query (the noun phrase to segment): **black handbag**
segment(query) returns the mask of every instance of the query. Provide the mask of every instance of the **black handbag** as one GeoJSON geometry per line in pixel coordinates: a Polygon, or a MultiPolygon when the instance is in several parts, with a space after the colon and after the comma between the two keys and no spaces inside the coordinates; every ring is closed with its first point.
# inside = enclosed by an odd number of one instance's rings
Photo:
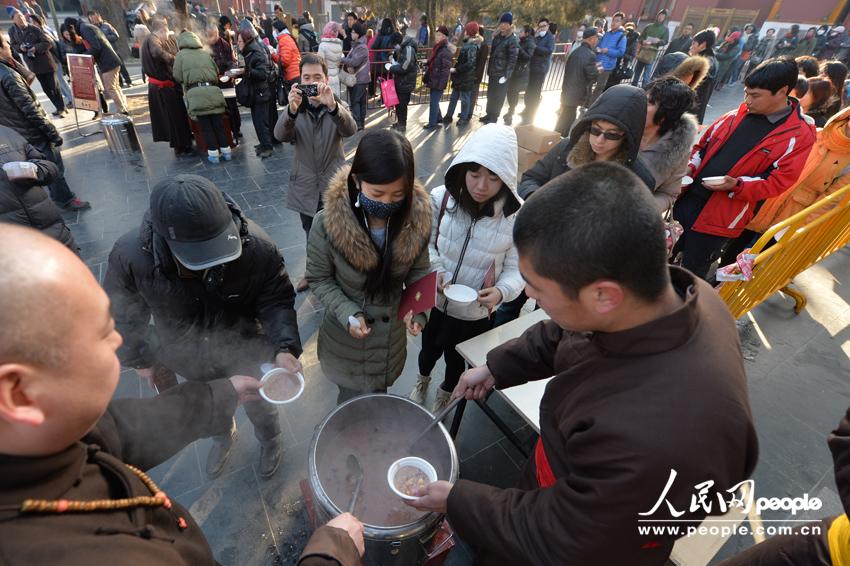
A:
{"type": "Polygon", "coordinates": [[[245,75],[235,86],[236,98],[239,105],[250,108],[253,104],[254,100],[254,94],[253,89],[250,83],[250,77],[245,75]]]}

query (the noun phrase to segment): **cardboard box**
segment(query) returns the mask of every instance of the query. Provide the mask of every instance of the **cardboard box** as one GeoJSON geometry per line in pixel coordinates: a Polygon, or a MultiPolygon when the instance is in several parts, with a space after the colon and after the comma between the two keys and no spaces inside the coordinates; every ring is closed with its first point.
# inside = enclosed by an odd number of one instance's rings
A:
{"type": "Polygon", "coordinates": [[[529,125],[516,126],[515,131],[517,136],[518,146],[527,150],[533,153],[546,153],[554,146],[561,141],[561,135],[557,132],[529,125]]]}
{"type": "Polygon", "coordinates": [[[536,153],[521,147],[518,150],[518,172],[520,176],[527,170],[531,168],[535,163],[544,157],[547,153],[536,153]]]}

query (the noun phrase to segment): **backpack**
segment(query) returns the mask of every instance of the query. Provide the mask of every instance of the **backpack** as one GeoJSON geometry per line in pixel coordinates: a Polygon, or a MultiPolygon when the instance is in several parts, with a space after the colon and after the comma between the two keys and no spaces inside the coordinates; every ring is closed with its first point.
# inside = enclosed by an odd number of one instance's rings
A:
{"type": "Polygon", "coordinates": [[[301,29],[299,33],[302,36],[307,39],[311,52],[317,52],[319,45],[315,32],[305,29],[301,29]]]}

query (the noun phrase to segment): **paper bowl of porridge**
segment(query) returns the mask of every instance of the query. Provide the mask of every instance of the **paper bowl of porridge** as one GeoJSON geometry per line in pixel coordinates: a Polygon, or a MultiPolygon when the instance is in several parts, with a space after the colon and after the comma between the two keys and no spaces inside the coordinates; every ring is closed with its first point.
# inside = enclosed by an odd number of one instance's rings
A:
{"type": "Polygon", "coordinates": [[[435,468],[427,461],[418,457],[405,457],[394,462],[388,470],[387,477],[391,490],[400,497],[407,500],[419,499],[418,490],[423,489],[430,483],[437,481],[438,477],[435,468]]]}
{"type": "Polygon", "coordinates": [[[265,373],[260,381],[261,385],[259,392],[260,396],[265,400],[274,404],[285,404],[293,402],[300,397],[304,389],[304,376],[300,373],[293,373],[281,368],[274,368],[265,373]]]}

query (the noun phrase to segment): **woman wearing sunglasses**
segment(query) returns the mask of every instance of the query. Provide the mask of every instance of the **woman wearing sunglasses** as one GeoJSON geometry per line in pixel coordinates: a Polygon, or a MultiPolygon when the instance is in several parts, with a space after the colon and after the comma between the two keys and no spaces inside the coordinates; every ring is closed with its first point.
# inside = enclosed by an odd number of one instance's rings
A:
{"type": "MultiPolygon", "coordinates": [[[[530,169],[523,174],[517,193],[524,199],[529,198],[533,192],[556,177],[579,166],[597,161],[611,161],[619,163],[635,172],[649,190],[655,188],[655,178],[639,154],[647,113],[647,98],[643,89],[627,85],[615,85],[604,92],[572,127],[569,137],[564,139],[530,169]]],[[[502,304],[494,316],[494,326],[498,326],[517,318],[527,298],[524,292],[517,299],[502,304]]]]}

